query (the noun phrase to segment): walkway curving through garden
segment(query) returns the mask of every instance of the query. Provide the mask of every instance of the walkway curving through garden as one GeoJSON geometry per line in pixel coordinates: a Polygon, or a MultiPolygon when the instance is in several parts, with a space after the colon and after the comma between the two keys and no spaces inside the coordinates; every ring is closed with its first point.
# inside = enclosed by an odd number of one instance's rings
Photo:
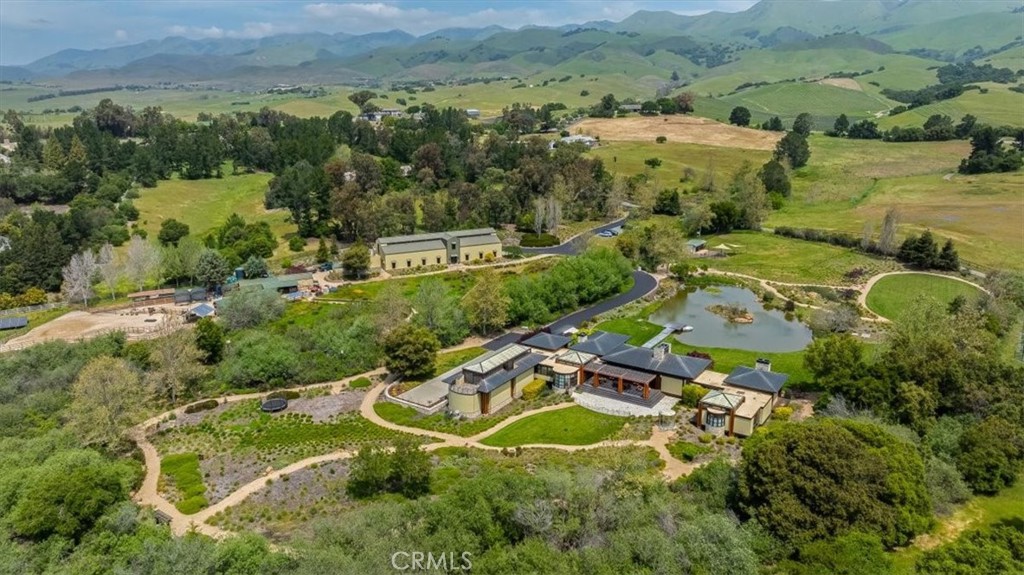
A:
{"type": "MultiPolygon", "coordinates": [[[[134,500],[141,505],[151,506],[169,518],[172,532],[178,536],[193,531],[219,539],[233,534],[208,523],[216,514],[241,503],[247,498],[282,477],[314,465],[353,457],[355,453],[343,450],[304,459],[266,474],[242,486],[217,503],[188,516],[181,512],[159,492],[160,472],[160,455],[147,436],[153,429],[173,415],[183,415],[186,405],[152,417],[134,427],[129,434],[144,456],[145,476],[141,486],[134,496],[134,500]]],[[[510,417],[481,432],[469,437],[400,425],[381,418],[373,408],[386,387],[386,383],[378,383],[364,397],[360,406],[360,415],[378,426],[432,440],[423,449],[430,451],[446,447],[463,447],[500,452],[503,448],[482,444],[483,439],[525,418],[574,406],[572,402],[546,406],[510,417]]],[[[648,447],[654,449],[664,463],[663,474],[669,482],[690,473],[701,465],[679,461],[670,455],[667,448],[675,433],[654,428],[650,438],[643,440],[608,440],[585,445],[535,444],[522,445],[522,449],[550,449],[568,452],[575,452],[606,447],[648,447]]],[[[329,386],[333,394],[343,390],[355,379],[384,374],[383,368],[326,384],[316,384],[291,388],[296,391],[329,386]]],[[[218,398],[223,404],[261,398],[265,393],[247,393],[218,398]]]]}

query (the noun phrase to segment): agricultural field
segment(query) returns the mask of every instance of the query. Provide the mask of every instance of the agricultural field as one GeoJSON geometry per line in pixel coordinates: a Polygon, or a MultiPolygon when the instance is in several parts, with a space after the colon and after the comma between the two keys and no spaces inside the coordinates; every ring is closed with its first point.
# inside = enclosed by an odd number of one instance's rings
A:
{"type": "Polygon", "coordinates": [[[481,442],[486,445],[498,447],[512,447],[531,444],[588,445],[608,439],[621,430],[627,420],[621,417],[597,413],[578,406],[538,414],[518,421],[485,438],[481,442]]]}
{"type": "Polygon", "coordinates": [[[593,118],[585,119],[573,125],[571,132],[595,136],[603,140],[620,142],[627,141],[652,142],[657,136],[663,136],[671,143],[683,143],[748,150],[771,151],[782,136],[780,133],[740,127],[716,122],[702,118],[685,115],[671,115],[667,116],[643,116],[611,119],[593,118]]]}
{"type": "Polygon", "coordinates": [[[613,173],[628,176],[646,172],[655,186],[668,187],[679,187],[681,178],[687,168],[693,170],[695,183],[702,182],[708,172],[713,172],[715,182],[724,183],[746,162],[758,166],[769,160],[772,152],[765,150],[751,150],[681,143],[655,144],[656,133],[651,133],[647,142],[629,141],[605,141],[589,153],[603,160],[605,168],[613,173]],[[649,158],[657,158],[662,161],[660,166],[652,169],[643,163],[649,158]]]}
{"type": "Polygon", "coordinates": [[[891,320],[898,320],[902,312],[915,302],[924,299],[936,300],[945,306],[961,295],[969,301],[982,293],[978,289],[966,283],[953,278],[947,278],[924,274],[901,274],[884,277],[874,284],[867,296],[866,304],[869,309],[881,316],[891,320]]]}
{"type": "Polygon", "coordinates": [[[879,113],[887,111],[898,104],[882,96],[863,91],[856,82],[851,83],[857,89],[850,89],[850,84],[842,84],[848,87],[826,84],[828,80],[821,82],[799,82],[776,84],[744,90],[732,95],[722,97],[721,100],[733,106],[743,106],[764,116],[778,115],[788,126],[799,113],[811,113],[817,130],[829,129],[839,114],[844,113],[851,119],[873,118],[879,113]]]}

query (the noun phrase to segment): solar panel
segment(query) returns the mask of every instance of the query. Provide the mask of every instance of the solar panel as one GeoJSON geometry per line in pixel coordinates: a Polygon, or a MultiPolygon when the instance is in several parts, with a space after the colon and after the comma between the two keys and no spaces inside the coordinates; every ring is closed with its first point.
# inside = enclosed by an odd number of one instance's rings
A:
{"type": "Polygon", "coordinates": [[[28,319],[24,317],[8,317],[6,318],[0,318],[0,330],[18,329],[28,325],[28,319]]]}

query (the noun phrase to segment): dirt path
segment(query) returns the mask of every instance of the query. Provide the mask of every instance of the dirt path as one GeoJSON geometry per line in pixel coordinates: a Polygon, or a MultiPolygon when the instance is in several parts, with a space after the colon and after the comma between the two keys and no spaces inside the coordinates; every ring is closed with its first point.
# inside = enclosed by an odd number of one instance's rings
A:
{"type": "MultiPolygon", "coordinates": [[[[921,271],[906,271],[897,271],[881,273],[871,277],[860,291],[856,302],[865,309],[871,311],[866,304],[866,299],[873,286],[881,279],[888,276],[914,274],[927,275],[955,280],[972,286],[987,294],[991,294],[987,289],[978,284],[960,277],[933,272],[921,271]]],[[[875,314],[881,321],[888,322],[889,320],[875,314]]]]}

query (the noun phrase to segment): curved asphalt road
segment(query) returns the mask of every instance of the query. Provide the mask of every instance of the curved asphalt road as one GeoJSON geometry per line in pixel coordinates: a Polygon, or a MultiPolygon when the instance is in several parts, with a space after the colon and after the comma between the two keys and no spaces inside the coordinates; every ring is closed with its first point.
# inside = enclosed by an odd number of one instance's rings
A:
{"type": "Polygon", "coordinates": [[[575,255],[581,252],[586,248],[587,240],[593,235],[622,225],[626,222],[626,218],[619,219],[602,225],[580,234],[561,244],[554,246],[539,248],[522,248],[524,253],[531,255],[541,254],[562,255],[564,256],[575,255]]]}
{"type": "MultiPolygon", "coordinates": [[[[655,289],[659,283],[654,277],[643,271],[637,270],[633,272],[634,285],[628,292],[614,296],[584,309],[566,315],[545,326],[552,333],[558,334],[596,316],[641,298],[655,289]]],[[[597,233],[622,225],[627,219],[622,218],[594,228],[556,246],[541,248],[523,248],[524,253],[533,254],[545,254],[569,256],[578,254],[585,249],[588,238],[597,233]]],[[[523,334],[510,332],[493,339],[483,345],[486,349],[496,350],[509,344],[518,342],[523,334]]]]}

